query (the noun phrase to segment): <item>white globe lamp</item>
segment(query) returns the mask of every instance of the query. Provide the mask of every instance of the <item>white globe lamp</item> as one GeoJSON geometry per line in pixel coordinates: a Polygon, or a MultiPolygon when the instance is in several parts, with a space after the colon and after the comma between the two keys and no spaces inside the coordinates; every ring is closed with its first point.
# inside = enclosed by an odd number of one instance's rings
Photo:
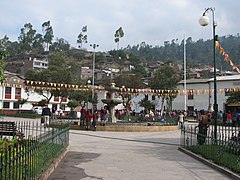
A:
{"type": "Polygon", "coordinates": [[[199,20],[199,24],[202,26],[207,26],[209,23],[209,18],[207,16],[203,15],[204,16],[201,16],[199,20]]]}

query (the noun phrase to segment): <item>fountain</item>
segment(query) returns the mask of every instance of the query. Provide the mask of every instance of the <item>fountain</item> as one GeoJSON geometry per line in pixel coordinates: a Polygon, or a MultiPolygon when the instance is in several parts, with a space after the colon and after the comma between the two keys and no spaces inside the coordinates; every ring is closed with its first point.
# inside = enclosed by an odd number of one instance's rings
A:
{"type": "Polygon", "coordinates": [[[116,119],[117,120],[115,116],[115,106],[124,102],[124,100],[120,99],[116,99],[115,96],[115,92],[116,92],[120,89],[117,87],[115,87],[115,83],[111,83],[110,87],[106,89],[110,94],[110,97],[105,99],[102,99],[102,101],[103,103],[108,105],[110,113],[109,122],[116,123],[116,119]]]}

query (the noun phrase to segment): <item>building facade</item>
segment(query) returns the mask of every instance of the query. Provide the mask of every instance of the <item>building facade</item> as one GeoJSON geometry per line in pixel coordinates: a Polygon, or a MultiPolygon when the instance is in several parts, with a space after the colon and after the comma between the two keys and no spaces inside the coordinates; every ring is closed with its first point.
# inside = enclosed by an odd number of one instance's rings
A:
{"type": "MultiPolygon", "coordinates": [[[[43,91],[42,95],[38,93],[32,88],[31,87],[26,89],[26,87],[24,84],[25,80],[18,75],[14,73],[6,72],[5,70],[4,75],[6,79],[1,85],[0,88],[0,105],[1,113],[4,114],[14,114],[18,112],[19,110],[24,111],[32,110],[37,104],[40,101],[50,97],[52,95],[47,91],[43,91]],[[18,100],[26,100],[25,104],[20,104],[18,100]]],[[[49,103],[49,108],[53,108],[57,110],[61,108],[65,111],[69,111],[69,109],[67,106],[68,100],[67,98],[57,97],[52,97],[49,103]]]]}
{"type": "MultiPolygon", "coordinates": [[[[212,78],[210,79],[190,79],[186,81],[187,97],[186,105],[187,109],[188,110],[192,110],[196,109],[199,110],[203,109],[208,110],[213,110],[214,98],[214,79],[212,78]]],[[[231,76],[217,76],[217,98],[218,110],[225,111],[227,106],[226,101],[229,96],[231,92],[240,90],[240,75],[233,75],[231,76]]],[[[184,81],[180,81],[182,82],[179,82],[178,88],[182,93],[180,94],[174,99],[173,104],[173,109],[184,109],[185,107],[185,103],[184,97],[185,99],[184,86],[184,81]]]]}
{"type": "MultiPolygon", "coordinates": [[[[43,91],[43,96],[35,91],[35,88],[28,87],[27,90],[24,84],[25,80],[18,75],[10,72],[5,72],[6,81],[0,86],[0,108],[3,113],[15,113],[21,110],[29,110],[33,109],[38,102],[52,95],[47,90],[43,91]],[[27,100],[24,104],[20,104],[17,102],[21,99],[27,100]]],[[[212,77],[211,79],[190,79],[186,80],[186,88],[187,90],[185,94],[184,87],[184,81],[180,81],[178,84],[177,91],[178,92],[176,98],[173,100],[171,109],[176,110],[184,110],[186,106],[189,111],[205,109],[204,110],[213,110],[214,96],[213,86],[214,82],[212,77]],[[186,98],[186,105],[185,103],[185,96],[186,98]]],[[[240,75],[233,75],[231,76],[217,76],[217,98],[218,110],[225,111],[229,104],[227,106],[226,101],[232,91],[240,91],[240,75]]],[[[132,111],[139,112],[145,109],[138,104],[142,99],[146,98],[154,103],[156,110],[163,110],[167,109],[166,98],[164,99],[156,93],[156,91],[149,89],[134,91],[137,93],[132,93],[132,89],[129,89],[129,93],[131,93],[131,102],[130,104],[132,111]]],[[[50,101],[48,106],[57,110],[61,107],[65,112],[69,112],[71,108],[67,107],[68,99],[59,97],[52,97],[50,101]]],[[[100,90],[95,89],[97,93],[98,97],[98,103],[95,107],[99,110],[107,104],[102,103],[102,99],[106,99],[106,91],[102,89],[100,90]]],[[[114,109],[124,109],[125,107],[121,104],[114,109]]],[[[88,109],[92,109],[92,103],[87,104],[88,109]]],[[[234,106],[238,107],[238,104],[234,104],[234,106]]],[[[121,98],[120,96],[116,96],[116,98],[121,98]]]]}

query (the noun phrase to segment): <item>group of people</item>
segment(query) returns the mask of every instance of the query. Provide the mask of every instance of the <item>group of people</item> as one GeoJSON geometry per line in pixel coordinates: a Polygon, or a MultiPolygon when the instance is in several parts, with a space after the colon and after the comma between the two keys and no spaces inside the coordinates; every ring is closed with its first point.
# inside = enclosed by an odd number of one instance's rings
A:
{"type": "MultiPolygon", "coordinates": [[[[86,107],[82,107],[81,111],[80,122],[80,126],[85,126],[86,131],[91,129],[91,124],[93,128],[93,131],[96,131],[96,127],[98,124],[99,117],[98,112],[96,109],[93,114],[88,110],[87,111],[86,107]]],[[[100,125],[104,126],[106,125],[107,115],[107,108],[105,105],[105,107],[101,109],[100,113],[100,117],[101,121],[100,125]]]]}
{"type": "Polygon", "coordinates": [[[224,126],[236,126],[240,127],[240,112],[234,113],[236,114],[231,113],[231,111],[224,112],[224,113],[220,111],[218,114],[218,120],[222,120],[224,126]]]}
{"type": "MultiPolygon", "coordinates": [[[[205,143],[207,135],[208,127],[213,124],[214,119],[214,112],[204,111],[206,110],[201,110],[198,112],[197,110],[194,114],[193,112],[194,121],[195,119],[198,123],[198,125],[194,128],[197,129],[198,127],[197,136],[197,141],[199,145],[201,145],[205,143]]],[[[240,113],[238,112],[234,114],[229,111],[224,112],[220,111],[216,114],[217,123],[220,124],[222,123],[223,126],[236,126],[240,127],[240,113]]],[[[180,112],[178,116],[179,127],[182,129],[184,128],[185,117],[186,117],[183,112],[180,112]]]]}

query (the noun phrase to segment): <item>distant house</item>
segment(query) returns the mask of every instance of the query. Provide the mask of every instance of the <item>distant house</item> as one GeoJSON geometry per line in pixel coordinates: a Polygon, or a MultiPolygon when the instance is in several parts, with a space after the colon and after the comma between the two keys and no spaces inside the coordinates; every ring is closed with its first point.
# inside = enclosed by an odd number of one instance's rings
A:
{"type": "Polygon", "coordinates": [[[91,68],[90,70],[90,68],[85,66],[86,67],[81,67],[81,79],[87,79],[91,77],[92,77],[93,73],[91,72],[93,72],[91,68]]]}
{"type": "Polygon", "coordinates": [[[47,57],[38,57],[34,58],[30,57],[29,58],[28,60],[24,62],[24,71],[26,71],[30,69],[48,69],[48,65],[49,63],[47,57]]]}

